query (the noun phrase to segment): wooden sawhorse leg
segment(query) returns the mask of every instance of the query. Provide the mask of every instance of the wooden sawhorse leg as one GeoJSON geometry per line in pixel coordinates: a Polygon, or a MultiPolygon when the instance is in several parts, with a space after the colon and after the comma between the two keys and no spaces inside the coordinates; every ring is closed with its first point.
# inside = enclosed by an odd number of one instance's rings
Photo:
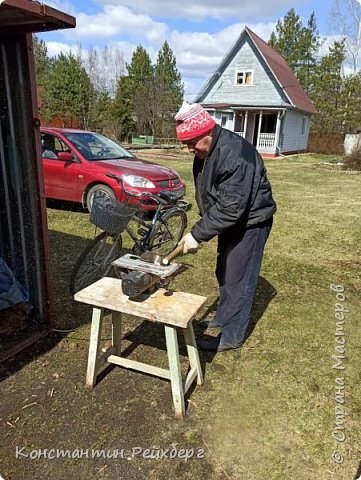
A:
{"type": "Polygon", "coordinates": [[[101,370],[105,368],[108,363],[107,362],[108,357],[113,354],[121,356],[121,313],[114,311],[112,313],[112,346],[102,353],[99,350],[103,320],[104,309],[94,307],[93,310],[90,337],[90,343],[89,348],[86,381],[86,386],[90,388],[94,387],[96,383],[96,379],[101,370]]]}
{"type": "Polygon", "coordinates": [[[91,327],[87,369],[86,382],[87,387],[93,388],[96,382],[96,377],[98,364],[99,350],[100,341],[102,325],[103,315],[103,308],[98,308],[94,307],[93,309],[91,327]]]}
{"type": "Polygon", "coordinates": [[[175,414],[178,417],[183,417],[185,414],[185,409],[184,392],[180,361],[176,326],[165,325],[165,332],[166,342],[169,364],[170,377],[171,385],[175,414]]]}
{"type": "Polygon", "coordinates": [[[120,356],[121,354],[121,313],[119,312],[113,311],[112,314],[112,345],[114,352],[114,354],[120,356]]]}
{"type": "Polygon", "coordinates": [[[188,354],[191,370],[195,370],[197,373],[197,385],[203,384],[203,374],[200,362],[198,350],[196,342],[193,327],[191,320],[188,324],[187,328],[183,329],[184,336],[188,354]]]}

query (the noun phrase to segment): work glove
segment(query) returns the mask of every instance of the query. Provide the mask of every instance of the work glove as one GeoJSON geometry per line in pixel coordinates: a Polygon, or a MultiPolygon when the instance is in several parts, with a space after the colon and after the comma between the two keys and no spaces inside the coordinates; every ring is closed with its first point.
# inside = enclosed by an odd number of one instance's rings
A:
{"type": "Polygon", "coordinates": [[[188,233],[180,240],[179,245],[183,245],[183,253],[185,254],[189,252],[190,251],[194,251],[198,249],[199,245],[199,244],[195,239],[191,233],[188,233]]]}

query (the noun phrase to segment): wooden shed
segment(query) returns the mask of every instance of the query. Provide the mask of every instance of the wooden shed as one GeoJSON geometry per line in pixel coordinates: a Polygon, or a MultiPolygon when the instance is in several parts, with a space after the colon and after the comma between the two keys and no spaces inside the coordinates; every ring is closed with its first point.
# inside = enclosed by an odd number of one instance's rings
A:
{"type": "Polygon", "coordinates": [[[52,310],[52,293],[49,264],[46,210],[46,204],[43,187],[38,109],[32,37],[32,33],[58,29],[75,27],[75,18],[41,3],[25,0],[4,0],[0,5],[0,204],[0,256],[9,266],[16,278],[29,293],[32,308],[20,330],[13,330],[11,335],[2,335],[0,345],[0,361],[22,350],[49,332],[53,325],[52,310]]]}

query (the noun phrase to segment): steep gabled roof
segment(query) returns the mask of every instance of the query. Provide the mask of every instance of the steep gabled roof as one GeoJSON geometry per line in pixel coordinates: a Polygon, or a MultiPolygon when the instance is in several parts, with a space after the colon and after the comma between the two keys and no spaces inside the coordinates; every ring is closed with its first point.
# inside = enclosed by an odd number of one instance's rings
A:
{"type": "Polygon", "coordinates": [[[302,110],[312,113],[317,113],[317,110],[305,92],[292,70],[282,56],[272,48],[252,31],[247,26],[245,29],[270,68],[278,82],[283,89],[293,105],[302,110]]]}
{"type": "Polygon", "coordinates": [[[239,49],[243,42],[245,36],[248,36],[268,66],[274,77],[282,89],[289,100],[291,105],[303,111],[314,114],[318,112],[305,92],[292,70],[282,56],[271,47],[246,26],[235,44],[225,56],[216,70],[212,75],[194,101],[197,102],[202,96],[218,79],[221,74],[234,56],[238,53],[239,49]]]}

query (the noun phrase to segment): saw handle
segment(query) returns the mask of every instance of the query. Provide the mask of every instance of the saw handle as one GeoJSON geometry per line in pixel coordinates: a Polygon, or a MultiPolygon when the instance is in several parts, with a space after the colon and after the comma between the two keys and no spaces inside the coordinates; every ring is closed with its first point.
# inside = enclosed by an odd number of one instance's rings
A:
{"type": "Polygon", "coordinates": [[[179,245],[170,253],[165,257],[163,258],[162,263],[163,265],[167,265],[175,258],[182,253],[183,253],[183,244],[179,245]]]}

